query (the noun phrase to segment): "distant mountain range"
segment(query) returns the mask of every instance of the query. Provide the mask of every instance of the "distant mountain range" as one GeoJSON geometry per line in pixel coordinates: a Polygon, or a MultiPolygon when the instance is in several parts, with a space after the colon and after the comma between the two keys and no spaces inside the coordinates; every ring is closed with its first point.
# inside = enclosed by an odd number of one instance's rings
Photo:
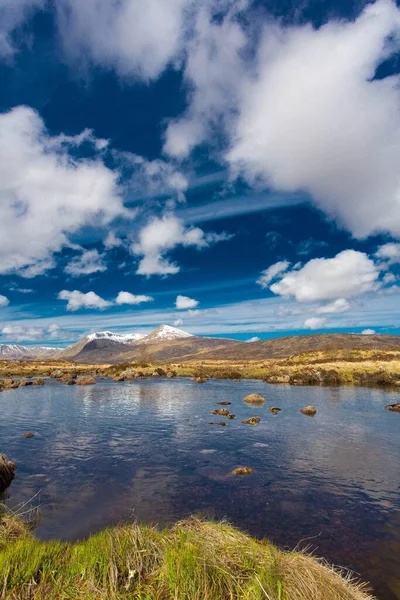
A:
{"type": "Polygon", "coordinates": [[[48,358],[69,360],[86,363],[117,363],[135,361],[158,362],[172,362],[192,360],[259,360],[271,358],[284,358],[309,351],[350,349],[400,350],[400,336],[349,334],[319,334],[283,337],[251,342],[243,342],[227,338],[196,336],[171,326],[161,325],[147,335],[137,333],[120,334],[107,331],[91,333],[65,349],[50,347],[31,347],[16,345],[0,344],[0,359],[37,359],[48,358]]]}

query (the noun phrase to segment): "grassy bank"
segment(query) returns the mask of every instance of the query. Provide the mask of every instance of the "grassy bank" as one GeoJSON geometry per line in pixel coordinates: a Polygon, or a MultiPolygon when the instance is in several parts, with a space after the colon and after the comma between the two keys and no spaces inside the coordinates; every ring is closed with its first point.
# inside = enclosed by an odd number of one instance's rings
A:
{"type": "Polygon", "coordinates": [[[294,385],[363,385],[396,387],[400,390],[400,351],[339,350],[329,351],[309,352],[284,359],[269,359],[253,361],[235,361],[215,360],[157,364],[142,362],[134,362],[117,365],[95,364],[79,364],[66,361],[0,361],[0,378],[25,377],[45,377],[58,372],[78,376],[96,375],[127,378],[164,376],[171,375],[182,377],[234,379],[261,379],[269,383],[284,383],[294,385]]]}
{"type": "Polygon", "coordinates": [[[101,532],[84,541],[71,544],[58,541],[41,542],[37,540],[17,518],[4,514],[0,520],[0,597],[11,600],[49,600],[72,599],[102,600],[111,599],[158,600],[336,600],[371,600],[372,596],[363,588],[314,558],[298,552],[282,552],[267,541],[259,542],[225,523],[207,522],[193,518],[182,522],[168,530],[161,531],[146,525],[126,525],[101,532]]]}

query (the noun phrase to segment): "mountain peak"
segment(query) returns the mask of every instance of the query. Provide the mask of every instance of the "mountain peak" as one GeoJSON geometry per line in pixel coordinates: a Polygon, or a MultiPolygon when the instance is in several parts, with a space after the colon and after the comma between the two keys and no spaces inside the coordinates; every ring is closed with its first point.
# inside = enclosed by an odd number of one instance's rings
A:
{"type": "Polygon", "coordinates": [[[140,341],[144,343],[151,342],[166,340],[171,340],[189,338],[194,336],[180,329],[164,324],[162,324],[141,340],[140,341]]]}

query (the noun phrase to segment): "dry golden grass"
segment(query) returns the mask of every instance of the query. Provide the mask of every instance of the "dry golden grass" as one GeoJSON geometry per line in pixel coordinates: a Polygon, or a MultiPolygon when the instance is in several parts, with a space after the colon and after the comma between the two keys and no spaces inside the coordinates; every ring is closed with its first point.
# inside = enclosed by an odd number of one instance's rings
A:
{"type": "MultiPolygon", "coordinates": [[[[257,541],[224,522],[211,522],[190,518],[177,524],[169,530],[160,531],[150,526],[133,524],[110,529],[73,544],[56,541],[43,542],[36,540],[26,528],[15,523],[13,516],[10,525],[0,525],[0,593],[3,600],[58,600],[62,599],[105,600],[354,600],[374,600],[365,587],[354,582],[350,578],[312,557],[298,552],[283,552],[267,541],[257,541]]],[[[9,517],[3,515],[2,522],[9,517]]]]}

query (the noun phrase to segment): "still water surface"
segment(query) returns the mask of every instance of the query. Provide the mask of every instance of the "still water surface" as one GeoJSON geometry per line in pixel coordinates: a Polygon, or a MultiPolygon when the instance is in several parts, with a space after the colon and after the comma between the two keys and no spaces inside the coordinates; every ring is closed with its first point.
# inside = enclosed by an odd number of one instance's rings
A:
{"type": "Polygon", "coordinates": [[[385,404],[399,401],[400,393],[360,388],[325,388],[274,386],[258,381],[210,381],[202,386],[186,379],[152,380],[121,383],[99,380],[96,386],[67,386],[51,381],[44,387],[23,388],[1,393],[0,449],[18,463],[17,476],[7,494],[8,505],[15,506],[35,496],[34,503],[41,505],[41,518],[35,533],[42,538],[78,539],[102,528],[130,518],[162,524],[170,523],[194,513],[217,518],[227,517],[231,522],[259,537],[266,536],[283,547],[308,546],[332,562],[351,568],[371,582],[380,600],[400,600],[400,415],[383,410],[385,404]],[[207,424],[224,418],[209,415],[219,401],[231,401],[230,410],[238,416],[222,427],[207,424]],[[252,407],[243,403],[243,397],[250,393],[261,393],[268,399],[264,407],[252,407]],[[232,477],[229,472],[237,466],[252,466],[256,473],[246,477],[232,477]],[[298,412],[306,404],[314,404],[319,408],[316,417],[309,419],[298,412]],[[259,415],[262,423],[254,427],[242,424],[240,420],[259,415]],[[267,411],[270,406],[282,407],[282,412],[275,417],[267,411]],[[29,431],[35,432],[35,438],[25,440],[20,434],[29,431]]]}

